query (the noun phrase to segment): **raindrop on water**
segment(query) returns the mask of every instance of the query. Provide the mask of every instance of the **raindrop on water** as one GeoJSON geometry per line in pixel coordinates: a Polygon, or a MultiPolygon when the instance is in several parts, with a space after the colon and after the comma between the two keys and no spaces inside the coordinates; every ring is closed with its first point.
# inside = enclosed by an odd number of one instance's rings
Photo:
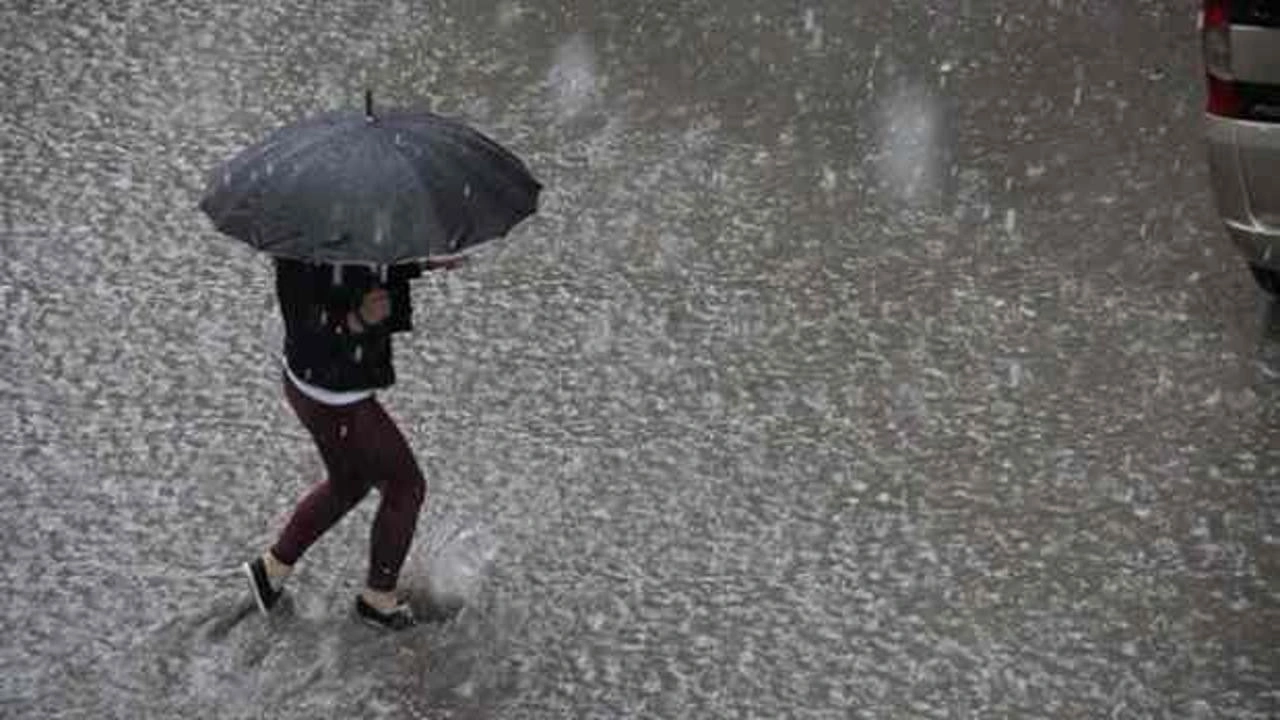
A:
{"type": "Polygon", "coordinates": [[[829,167],[823,167],[821,185],[823,190],[830,192],[836,190],[838,183],[838,178],[836,172],[829,167]]]}

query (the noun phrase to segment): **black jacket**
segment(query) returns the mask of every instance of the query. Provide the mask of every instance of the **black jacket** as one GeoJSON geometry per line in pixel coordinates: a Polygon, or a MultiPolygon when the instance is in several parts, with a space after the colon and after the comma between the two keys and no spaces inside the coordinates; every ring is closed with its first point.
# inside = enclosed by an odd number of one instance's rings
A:
{"type": "Polygon", "coordinates": [[[391,334],[412,330],[409,280],[421,276],[422,270],[417,265],[400,265],[389,267],[386,284],[382,284],[379,273],[364,266],[344,265],[336,271],[333,265],[275,258],[276,290],[285,329],[284,353],[289,368],[304,382],[334,391],[386,388],[394,383],[391,334]],[[365,293],[379,284],[386,288],[390,297],[390,316],[380,324],[366,327],[363,333],[352,333],[347,326],[348,313],[358,308],[365,293]]]}

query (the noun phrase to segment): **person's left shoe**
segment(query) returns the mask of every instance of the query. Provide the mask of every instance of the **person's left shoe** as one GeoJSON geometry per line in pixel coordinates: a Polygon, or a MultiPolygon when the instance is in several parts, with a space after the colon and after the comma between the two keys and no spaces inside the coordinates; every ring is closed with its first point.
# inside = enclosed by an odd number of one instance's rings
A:
{"type": "Polygon", "coordinates": [[[260,611],[267,615],[280,599],[283,591],[272,585],[267,572],[264,560],[260,557],[244,564],[243,569],[249,581],[251,592],[260,611]]]}
{"type": "Polygon", "coordinates": [[[355,602],[355,610],[358,617],[363,621],[373,626],[391,630],[404,630],[416,625],[417,621],[411,608],[406,602],[402,601],[389,610],[383,611],[371,606],[362,596],[357,595],[355,602]]]}

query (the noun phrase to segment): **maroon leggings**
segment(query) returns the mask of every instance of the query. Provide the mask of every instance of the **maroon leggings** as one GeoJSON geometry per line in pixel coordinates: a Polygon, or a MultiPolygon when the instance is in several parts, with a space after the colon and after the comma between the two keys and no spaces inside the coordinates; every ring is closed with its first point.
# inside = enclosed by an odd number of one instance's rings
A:
{"type": "Polygon", "coordinates": [[[313,486],[299,502],[271,552],[283,563],[291,565],[321,536],[366,496],[371,488],[377,486],[382,497],[372,527],[368,586],[374,590],[393,591],[416,529],[417,519],[426,494],[426,483],[415,458],[403,435],[378,401],[372,397],[343,407],[322,404],[301,393],[286,375],[284,379],[286,399],[314,439],[327,469],[327,478],[313,486]]]}

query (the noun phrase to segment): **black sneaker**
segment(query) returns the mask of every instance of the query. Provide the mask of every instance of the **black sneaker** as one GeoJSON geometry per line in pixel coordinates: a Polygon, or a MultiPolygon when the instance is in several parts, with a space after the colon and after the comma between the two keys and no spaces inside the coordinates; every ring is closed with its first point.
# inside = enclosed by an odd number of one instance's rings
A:
{"type": "Polygon", "coordinates": [[[393,630],[403,630],[416,625],[417,621],[409,605],[402,600],[389,611],[381,611],[368,604],[361,596],[357,595],[355,605],[356,613],[361,620],[376,627],[393,630]]]}
{"type": "Polygon", "coordinates": [[[244,564],[243,569],[249,581],[251,592],[259,609],[263,614],[267,614],[275,605],[284,591],[274,588],[270,581],[262,558],[258,557],[252,561],[244,564]]]}

